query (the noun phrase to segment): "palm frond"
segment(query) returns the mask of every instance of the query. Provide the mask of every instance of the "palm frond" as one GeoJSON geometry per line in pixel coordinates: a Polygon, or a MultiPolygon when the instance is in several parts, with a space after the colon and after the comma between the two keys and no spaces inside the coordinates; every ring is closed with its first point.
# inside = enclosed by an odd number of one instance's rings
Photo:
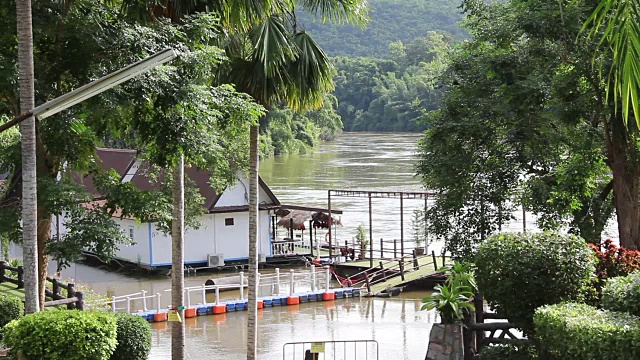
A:
{"type": "Polygon", "coordinates": [[[640,106],[638,97],[640,88],[640,3],[636,0],[602,0],[596,8],[583,27],[584,32],[590,25],[589,37],[600,36],[600,44],[605,45],[613,59],[613,64],[608,76],[607,100],[613,95],[616,113],[621,105],[624,122],[629,122],[630,113],[632,109],[636,123],[640,126],[640,106]]]}
{"type": "Polygon", "coordinates": [[[294,42],[298,49],[298,55],[294,62],[290,63],[288,72],[291,76],[292,81],[288,83],[287,92],[287,102],[290,107],[296,110],[300,110],[312,108],[317,108],[322,106],[325,93],[333,91],[334,87],[333,78],[334,68],[328,56],[308,34],[304,32],[298,32],[294,37],[294,42]]]}
{"type": "Polygon", "coordinates": [[[252,29],[250,37],[253,45],[253,50],[252,59],[262,64],[264,74],[269,77],[275,77],[285,70],[285,66],[295,58],[297,54],[297,49],[296,45],[291,38],[290,33],[286,23],[278,16],[269,16],[261,23],[257,25],[252,29]]]}
{"type": "Polygon", "coordinates": [[[368,10],[368,4],[366,0],[300,0],[299,2],[306,11],[317,17],[322,19],[324,21],[329,21],[337,23],[343,23],[347,22],[364,26],[369,21],[368,10]]]}

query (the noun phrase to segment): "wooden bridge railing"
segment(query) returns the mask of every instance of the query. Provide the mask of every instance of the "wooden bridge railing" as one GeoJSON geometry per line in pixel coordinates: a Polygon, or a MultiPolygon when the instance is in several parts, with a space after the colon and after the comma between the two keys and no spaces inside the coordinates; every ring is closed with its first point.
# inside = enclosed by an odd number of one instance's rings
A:
{"type": "MultiPolygon", "coordinates": [[[[46,289],[45,292],[46,296],[53,300],[44,303],[45,307],[54,306],[67,305],[67,309],[73,309],[84,310],[84,296],[82,292],[76,291],[75,286],[73,283],[66,284],[54,278],[47,277],[47,281],[52,284],[52,290],[46,289]],[[66,290],[66,294],[62,294],[62,290],[66,290]]],[[[23,271],[23,266],[11,267],[4,261],[0,261],[0,283],[5,282],[11,283],[17,285],[18,290],[24,288],[23,271]],[[12,273],[16,276],[9,276],[8,273],[12,273]]]]}
{"type": "Polygon", "coordinates": [[[385,262],[380,261],[378,267],[367,269],[361,272],[347,278],[351,283],[353,287],[359,287],[366,286],[369,293],[371,292],[371,286],[388,280],[400,276],[403,281],[405,278],[405,274],[412,271],[416,271],[427,266],[434,266],[434,271],[438,269],[437,258],[434,251],[432,254],[428,255],[417,256],[415,251],[413,251],[411,259],[402,258],[385,262]],[[428,262],[421,264],[419,261],[426,258],[431,258],[433,262],[428,262]]]}
{"type": "Polygon", "coordinates": [[[476,359],[482,348],[491,344],[507,344],[518,345],[529,342],[529,339],[520,338],[512,332],[516,329],[516,325],[507,321],[485,322],[486,319],[498,320],[506,320],[504,317],[494,313],[484,311],[484,301],[481,294],[476,294],[473,301],[476,311],[466,314],[464,321],[463,336],[465,360],[469,360],[476,359]]]}

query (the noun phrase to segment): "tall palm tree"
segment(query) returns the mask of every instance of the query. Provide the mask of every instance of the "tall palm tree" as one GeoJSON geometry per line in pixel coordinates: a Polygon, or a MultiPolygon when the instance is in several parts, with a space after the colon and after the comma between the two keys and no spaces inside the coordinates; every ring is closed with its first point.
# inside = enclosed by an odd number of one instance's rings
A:
{"type": "Polygon", "coordinates": [[[607,96],[613,96],[617,109],[620,102],[624,122],[628,123],[631,110],[638,128],[640,127],[640,23],[637,19],[640,15],[640,1],[634,0],[602,0],[585,24],[584,28],[591,26],[590,36],[601,36],[601,43],[607,46],[613,59],[613,66],[608,75],[610,79],[603,79],[610,84],[607,90],[607,96]]]}
{"type": "MultiPolygon", "coordinates": [[[[268,110],[273,106],[283,104],[295,110],[300,110],[321,107],[325,93],[333,90],[333,67],[327,55],[307,33],[298,29],[294,6],[295,2],[282,1],[272,5],[278,11],[271,11],[267,17],[254,22],[244,31],[232,34],[225,47],[230,63],[220,81],[228,81],[236,85],[237,89],[250,95],[268,110]]],[[[250,147],[249,198],[249,272],[247,360],[257,359],[257,295],[259,224],[258,192],[259,144],[259,125],[251,127],[250,147]]],[[[323,18],[338,21],[347,20],[364,24],[366,20],[366,0],[341,1],[322,0],[318,1],[301,1],[302,7],[314,14],[320,14],[323,18]]]]}
{"type": "MultiPolygon", "coordinates": [[[[36,181],[36,141],[35,120],[33,116],[21,123],[22,169],[22,212],[24,283],[25,299],[25,313],[39,312],[40,306],[38,279],[37,226],[38,226],[36,181]]],[[[31,111],[35,106],[32,19],[31,0],[16,0],[18,48],[20,109],[23,114],[31,111]]]]}

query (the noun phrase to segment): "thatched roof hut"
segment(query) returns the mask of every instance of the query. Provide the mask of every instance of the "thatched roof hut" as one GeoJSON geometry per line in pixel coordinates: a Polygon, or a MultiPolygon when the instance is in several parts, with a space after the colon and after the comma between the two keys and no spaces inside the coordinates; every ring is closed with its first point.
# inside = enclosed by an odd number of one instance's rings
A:
{"type": "MultiPolygon", "coordinates": [[[[310,221],[313,228],[329,229],[329,216],[326,212],[319,211],[292,209],[280,209],[275,212],[282,218],[278,221],[277,225],[284,228],[298,230],[307,230],[310,221]]],[[[332,225],[342,225],[341,220],[340,219],[332,218],[332,225]]]]}

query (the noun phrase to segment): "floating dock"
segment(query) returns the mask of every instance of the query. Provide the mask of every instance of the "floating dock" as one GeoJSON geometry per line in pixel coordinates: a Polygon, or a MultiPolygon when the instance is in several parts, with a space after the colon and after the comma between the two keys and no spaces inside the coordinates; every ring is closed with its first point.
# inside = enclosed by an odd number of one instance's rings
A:
{"type": "MultiPolygon", "coordinates": [[[[361,297],[361,290],[358,288],[339,288],[341,289],[320,290],[296,293],[288,296],[283,295],[260,297],[258,300],[258,308],[261,309],[272,307],[298,305],[302,303],[333,301],[340,299],[361,297]]],[[[248,300],[231,300],[215,303],[200,304],[188,307],[184,310],[185,318],[190,318],[198,316],[215,315],[247,310],[248,306],[248,300]]],[[[136,312],[133,315],[141,316],[150,322],[163,322],[168,320],[168,313],[169,309],[162,309],[158,310],[151,310],[136,312]]]]}

